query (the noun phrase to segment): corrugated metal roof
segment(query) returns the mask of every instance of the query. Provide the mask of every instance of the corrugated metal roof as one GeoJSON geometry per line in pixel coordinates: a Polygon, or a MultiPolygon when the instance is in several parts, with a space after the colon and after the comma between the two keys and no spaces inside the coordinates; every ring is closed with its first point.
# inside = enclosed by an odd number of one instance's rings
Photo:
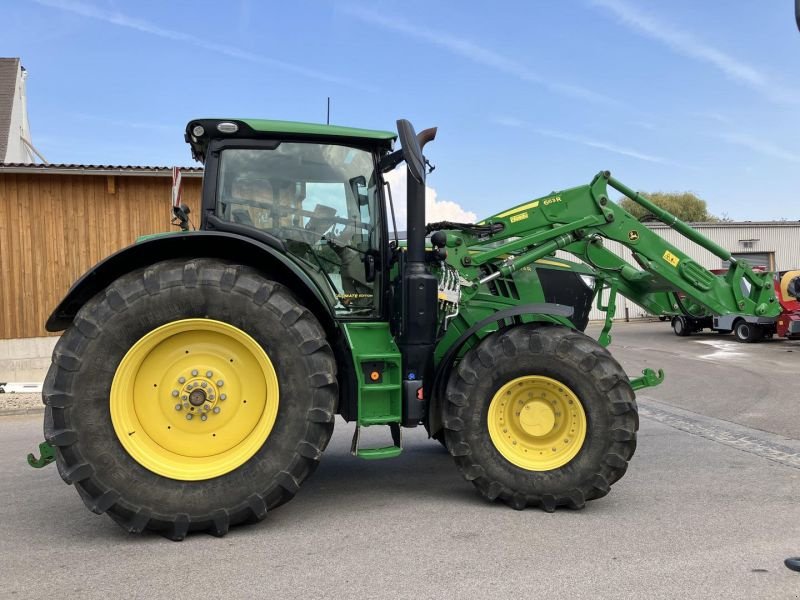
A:
{"type": "Polygon", "coordinates": [[[0,58],[0,159],[5,158],[7,149],[9,130],[11,123],[11,118],[17,79],[20,67],[20,58],[0,58]]]}
{"type": "MultiPolygon", "coordinates": [[[[171,176],[172,167],[166,166],[113,165],[56,164],[33,164],[11,163],[0,163],[0,173],[14,173],[29,174],[33,173],[52,174],[113,175],[152,176],[171,176]]],[[[178,167],[184,177],[201,177],[204,169],[196,167],[178,167]]]]}
{"type": "MultiPolygon", "coordinates": [[[[715,222],[692,222],[688,223],[693,229],[737,228],[748,227],[796,227],[800,226],[800,220],[783,220],[781,221],[737,221],[715,222]]],[[[651,229],[672,229],[669,225],[658,222],[645,222],[644,225],[651,229]]]]}

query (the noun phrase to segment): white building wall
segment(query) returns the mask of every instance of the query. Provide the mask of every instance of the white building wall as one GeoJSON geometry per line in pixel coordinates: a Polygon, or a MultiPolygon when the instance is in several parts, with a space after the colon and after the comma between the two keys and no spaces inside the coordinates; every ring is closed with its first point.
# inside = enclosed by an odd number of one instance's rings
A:
{"type": "Polygon", "coordinates": [[[3,162],[12,163],[34,163],[35,159],[31,150],[23,140],[30,142],[30,133],[27,112],[26,85],[27,72],[21,68],[17,73],[17,77],[11,115],[6,153],[3,162]]]}
{"type": "MultiPolygon", "coordinates": [[[[800,222],[744,222],[742,223],[715,223],[692,224],[693,228],[732,253],[771,253],[774,257],[773,268],[778,271],[800,268],[800,222]]],[[[679,249],[705,268],[717,269],[725,267],[722,260],[662,223],[647,223],[648,227],[671,244],[679,249]]],[[[615,318],[620,319],[625,318],[625,310],[627,307],[629,317],[634,318],[647,316],[646,311],[629,300],[618,296],[615,318]]],[[[617,242],[605,241],[606,247],[635,266],[629,250],[617,242]]],[[[590,319],[605,319],[605,314],[594,307],[590,315],[590,319]]],[[[565,253],[558,253],[564,258],[574,260],[575,257],[565,253]]]]}

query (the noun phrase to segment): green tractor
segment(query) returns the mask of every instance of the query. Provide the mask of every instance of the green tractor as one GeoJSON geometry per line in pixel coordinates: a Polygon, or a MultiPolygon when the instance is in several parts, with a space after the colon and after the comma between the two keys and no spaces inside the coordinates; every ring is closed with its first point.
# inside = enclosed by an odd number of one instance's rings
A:
{"type": "Polygon", "coordinates": [[[425,223],[425,144],[435,137],[435,128],[416,134],[408,120],[398,121],[399,150],[392,132],[276,121],[199,119],[188,123],[185,136],[194,157],[205,164],[199,231],[188,231],[186,212],[178,209],[184,231],[148,237],[98,263],[73,286],[47,322],[48,331],[62,331],[44,387],[44,463],[53,454],[60,474],[94,513],[106,513],[129,532],[152,530],[178,541],[194,530],[223,535],[235,524],[262,520],[269,511],[291,499],[318,464],[332,434],[336,415],[356,423],[351,453],[364,459],[390,458],[402,453],[402,428],[422,426],[448,449],[461,473],[489,500],[499,499],[514,508],[582,508],[587,501],[604,496],[623,475],[635,450],[638,421],[634,390],[659,383],[663,377],[649,370],[632,380],[603,346],[610,341],[608,321],[599,343],[583,334],[593,301],[605,285],[657,305],[665,290],[678,289],[695,298],[711,285],[721,302],[741,300],[741,312],[769,312],[771,287],[744,266],[736,273],[756,283],[743,299],[739,280],[709,279],[700,268],[608,199],[606,184],[622,186],[602,172],[591,183],[528,202],[477,223],[425,223]],[[383,176],[404,161],[407,167],[408,237],[402,243],[388,226],[394,212],[383,176]],[[620,240],[631,248],[642,269],[621,265],[602,245],[602,238],[620,240]],[[387,445],[364,448],[360,439],[361,427],[387,426],[387,445]],[[575,254],[583,263],[555,258],[558,248],[575,254]]]}

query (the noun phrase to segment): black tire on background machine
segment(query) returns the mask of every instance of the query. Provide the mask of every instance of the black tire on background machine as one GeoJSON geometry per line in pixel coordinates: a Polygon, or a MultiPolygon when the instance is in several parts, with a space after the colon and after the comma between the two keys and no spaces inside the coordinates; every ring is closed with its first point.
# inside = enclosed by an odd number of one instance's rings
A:
{"type": "Polygon", "coordinates": [[[332,434],[338,394],[335,359],[318,320],[283,285],[269,280],[253,269],[210,259],[167,260],[123,276],[85,305],[57,344],[42,393],[46,405],[44,436],[56,449],[58,471],[66,483],[74,485],[87,507],[97,514],[105,513],[132,534],[153,529],[174,540],[182,540],[190,531],[204,531],[220,536],[237,523],[259,521],[272,509],[291,499],[315,468],[332,434]],[[279,382],[280,394],[277,419],[265,442],[248,461],[222,476],[200,481],[178,481],[158,475],[136,462],[118,442],[109,412],[109,390],[118,364],[135,341],[162,324],[186,318],[212,318],[235,326],[246,332],[271,355],[279,382]]]}
{"type": "Polygon", "coordinates": [[[762,328],[756,324],[749,323],[743,319],[739,319],[734,325],[733,335],[737,341],[743,343],[754,343],[759,341],[764,337],[762,328]]]}
{"type": "Polygon", "coordinates": [[[671,324],[674,332],[677,336],[681,337],[685,337],[691,335],[691,330],[688,322],[686,318],[682,315],[678,315],[673,317],[671,324]]]}
{"type": "Polygon", "coordinates": [[[510,327],[489,335],[466,353],[448,381],[443,417],[447,446],[463,476],[474,484],[482,495],[492,501],[498,498],[516,510],[534,505],[550,512],[563,505],[578,510],[589,500],[605,496],[612,485],[623,476],[636,447],[638,416],[634,393],[624,371],[607,350],[582,333],[562,326],[539,324],[524,324],[510,327]],[[519,468],[504,458],[494,446],[488,431],[488,407],[495,392],[507,382],[524,375],[541,375],[561,381],[575,393],[584,407],[588,424],[585,441],[577,455],[561,468],[539,472],[519,468]]]}

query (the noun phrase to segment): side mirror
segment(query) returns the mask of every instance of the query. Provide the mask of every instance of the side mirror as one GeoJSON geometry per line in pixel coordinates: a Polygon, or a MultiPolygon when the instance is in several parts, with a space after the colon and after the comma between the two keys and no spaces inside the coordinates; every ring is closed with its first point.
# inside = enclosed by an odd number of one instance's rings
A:
{"type": "Polygon", "coordinates": [[[398,133],[402,147],[403,155],[410,173],[417,182],[423,184],[425,181],[425,166],[424,159],[420,145],[412,124],[407,119],[401,119],[397,121],[398,133]]]}
{"type": "Polygon", "coordinates": [[[795,16],[798,29],[800,30],[800,0],[795,0],[795,16]]]}
{"type": "Polygon", "coordinates": [[[188,216],[191,211],[189,206],[182,202],[180,206],[172,206],[173,215],[172,224],[178,226],[183,231],[189,231],[189,221],[188,216]]]}

